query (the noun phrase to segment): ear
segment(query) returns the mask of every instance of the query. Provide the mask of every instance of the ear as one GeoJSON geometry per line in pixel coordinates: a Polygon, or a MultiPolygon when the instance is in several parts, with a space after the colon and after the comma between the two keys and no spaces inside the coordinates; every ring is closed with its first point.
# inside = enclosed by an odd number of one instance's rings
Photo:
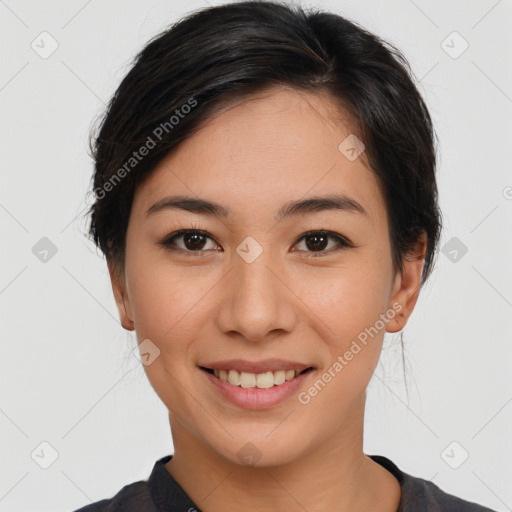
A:
{"type": "Polygon", "coordinates": [[[108,268],[114,296],[122,326],[125,330],[133,331],[135,327],[131,310],[129,299],[126,292],[126,288],[123,275],[115,267],[111,260],[107,260],[107,264],[108,268]]]}
{"type": "Polygon", "coordinates": [[[398,313],[388,321],[386,331],[392,333],[402,330],[405,326],[414,309],[419,293],[421,285],[421,277],[425,258],[427,243],[426,233],[424,231],[412,250],[403,260],[403,268],[402,272],[397,272],[394,282],[391,300],[388,307],[398,313]]]}

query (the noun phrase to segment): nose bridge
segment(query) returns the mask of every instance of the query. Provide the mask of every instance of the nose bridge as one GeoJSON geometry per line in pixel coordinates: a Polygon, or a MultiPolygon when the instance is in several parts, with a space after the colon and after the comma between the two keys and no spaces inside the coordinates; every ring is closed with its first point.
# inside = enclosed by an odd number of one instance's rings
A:
{"type": "Polygon", "coordinates": [[[284,268],[276,262],[276,258],[268,248],[260,250],[255,258],[255,246],[251,246],[252,241],[248,241],[247,245],[241,244],[237,249],[238,254],[234,255],[234,267],[231,274],[232,284],[229,294],[222,306],[223,310],[220,316],[222,323],[221,328],[225,331],[237,331],[250,340],[256,341],[265,337],[271,330],[292,330],[295,317],[294,308],[292,302],[292,293],[285,287],[286,277],[277,278],[284,268]]]}

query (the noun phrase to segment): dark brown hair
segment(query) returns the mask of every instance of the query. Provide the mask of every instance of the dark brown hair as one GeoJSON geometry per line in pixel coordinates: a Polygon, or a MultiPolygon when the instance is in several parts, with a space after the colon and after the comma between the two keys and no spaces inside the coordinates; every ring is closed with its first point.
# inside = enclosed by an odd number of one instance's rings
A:
{"type": "Polygon", "coordinates": [[[124,271],[125,241],[132,202],[136,188],[148,176],[158,163],[226,103],[274,85],[286,86],[312,93],[326,93],[335,99],[357,126],[357,134],[365,146],[365,157],[378,179],[385,199],[389,218],[391,247],[395,268],[402,270],[403,260],[423,232],[427,234],[427,249],[422,278],[423,283],[431,272],[441,230],[441,219],[437,201],[435,134],[427,107],[414,83],[408,62],[398,49],[343,16],[270,1],[244,1],[203,9],[190,14],[150,41],[136,57],[133,66],[122,81],[109,104],[91,148],[95,164],[93,180],[94,202],[89,210],[90,222],[89,233],[95,243],[118,270],[124,271]]]}

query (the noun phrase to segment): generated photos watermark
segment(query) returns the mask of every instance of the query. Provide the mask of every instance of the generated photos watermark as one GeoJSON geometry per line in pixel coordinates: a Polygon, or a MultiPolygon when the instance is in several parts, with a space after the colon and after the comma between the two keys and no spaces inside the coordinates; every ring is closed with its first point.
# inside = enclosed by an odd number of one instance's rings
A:
{"type": "Polygon", "coordinates": [[[331,382],[367,344],[369,340],[374,338],[385,326],[391,320],[404,308],[401,303],[393,303],[392,308],[389,308],[385,313],[381,313],[378,320],[370,327],[366,328],[358,334],[357,339],[353,340],[349,349],[345,351],[343,355],[339,355],[332,365],[305,391],[300,392],[297,397],[299,402],[303,405],[309,404],[311,400],[331,382]]]}

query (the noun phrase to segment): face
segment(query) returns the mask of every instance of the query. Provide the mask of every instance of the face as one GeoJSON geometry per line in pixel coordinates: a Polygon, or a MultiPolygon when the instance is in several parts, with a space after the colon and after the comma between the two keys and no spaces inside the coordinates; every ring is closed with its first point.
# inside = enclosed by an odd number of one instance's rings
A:
{"type": "Polygon", "coordinates": [[[384,332],[401,330],[415,305],[422,260],[407,262],[402,275],[393,271],[386,206],[375,176],[364,163],[364,152],[357,158],[341,143],[352,133],[346,118],[329,97],[283,89],[271,89],[236,104],[209,121],[162,162],[136,192],[127,229],[125,274],[118,279],[110,272],[123,327],[136,330],[138,341],[148,354],[145,369],[149,381],[169,411],[172,430],[180,430],[209,450],[239,465],[248,454],[254,464],[269,465],[293,461],[307,453],[333,444],[362,429],[365,391],[379,358],[384,332]],[[194,200],[171,201],[174,195],[194,200]],[[201,201],[218,204],[217,210],[201,201]]]}

